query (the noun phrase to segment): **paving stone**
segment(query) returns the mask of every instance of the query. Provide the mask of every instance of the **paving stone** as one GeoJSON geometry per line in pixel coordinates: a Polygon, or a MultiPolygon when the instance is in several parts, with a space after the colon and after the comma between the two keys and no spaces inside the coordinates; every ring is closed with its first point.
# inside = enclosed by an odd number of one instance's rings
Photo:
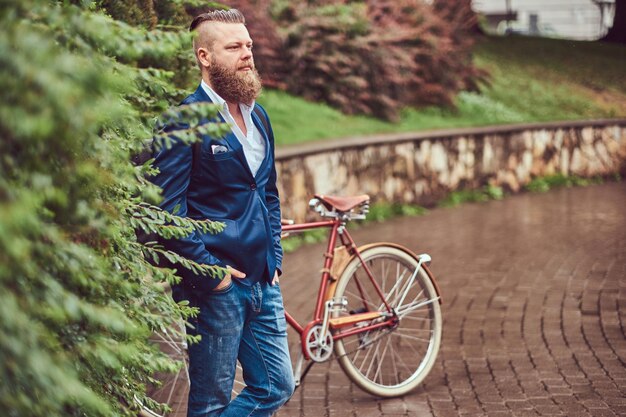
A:
{"type": "Polygon", "coordinates": [[[504,411],[509,412],[509,408],[505,405],[502,403],[484,403],[482,407],[489,415],[493,412],[500,412],[498,411],[506,412],[504,411]]]}
{"type": "Polygon", "coordinates": [[[443,410],[448,409],[448,410],[452,409],[456,409],[456,405],[453,402],[449,401],[431,401],[430,404],[433,409],[438,410],[443,410]]]}
{"type": "Polygon", "coordinates": [[[368,410],[359,410],[358,412],[358,416],[361,417],[379,417],[381,416],[381,412],[378,410],[370,409],[368,410]]]}
{"type": "Polygon", "coordinates": [[[538,405],[534,407],[535,412],[536,411],[541,415],[563,415],[563,414],[558,406],[554,405],[538,405]]]}
{"type": "Polygon", "coordinates": [[[506,401],[505,405],[511,410],[517,411],[520,410],[529,410],[534,408],[533,404],[532,404],[528,401],[506,401]]]}
{"type": "Polygon", "coordinates": [[[535,406],[550,406],[555,405],[555,403],[551,398],[545,397],[539,397],[537,398],[529,398],[529,402],[535,406]]]}
{"type": "Polygon", "coordinates": [[[406,410],[406,406],[401,399],[394,398],[385,401],[381,401],[380,406],[381,406],[381,410],[385,415],[390,414],[405,414],[406,410]]]}
{"type": "Polygon", "coordinates": [[[617,415],[613,410],[605,409],[594,409],[590,410],[591,415],[595,417],[613,417],[617,415]]]}
{"type": "MultiPolygon", "coordinates": [[[[626,343],[622,331],[626,322],[626,182],[555,190],[543,194],[523,194],[484,204],[468,204],[452,209],[435,209],[425,216],[400,218],[381,223],[369,223],[350,232],[358,245],[378,241],[391,241],[432,256],[431,270],[437,279],[443,298],[443,339],[438,359],[422,386],[403,398],[387,400],[371,397],[349,382],[336,362],[314,366],[294,399],[278,413],[276,417],[362,417],[555,416],[580,417],[626,415],[626,372],[617,355],[626,351],[626,343]]],[[[301,322],[310,318],[318,283],[324,244],[306,246],[285,256],[281,284],[287,310],[301,322]]]]}
{"type": "Polygon", "coordinates": [[[433,410],[433,415],[436,417],[458,417],[459,415],[459,411],[457,410],[433,410]]]}

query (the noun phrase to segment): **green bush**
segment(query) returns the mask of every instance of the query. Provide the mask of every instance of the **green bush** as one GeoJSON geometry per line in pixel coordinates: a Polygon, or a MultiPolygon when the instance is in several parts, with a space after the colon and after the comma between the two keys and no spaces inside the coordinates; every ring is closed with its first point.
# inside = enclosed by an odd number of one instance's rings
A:
{"type": "MultiPolygon", "coordinates": [[[[182,93],[171,84],[177,77],[166,65],[188,58],[189,36],[183,32],[149,31],[133,27],[104,15],[96,3],[31,0],[5,0],[0,13],[0,136],[0,398],[2,415],[33,417],[134,415],[154,372],[177,367],[147,342],[152,331],[168,325],[174,318],[194,313],[188,306],[175,304],[163,288],[163,283],[177,281],[173,271],[154,267],[145,259],[162,256],[217,277],[222,271],[189,263],[155,245],[143,246],[136,241],[135,228],[173,236],[185,235],[195,227],[218,232],[221,226],[208,222],[194,222],[166,214],[149,204],[158,201],[158,191],[143,179],[150,167],[133,167],[129,156],[143,148],[145,138],[151,138],[155,115],[165,110],[182,93]]],[[[187,109],[197,117],[210,114],[214,109],[187,109]]]]}
{"type": "Polygon", "coordinates": [[[420,0],[327,0],[314,2],[301,0],[288,2],[283,0],[224,0],[224,4],[241,9],[248,17],[248,26],[255,41],[255,59],[267,85],[283,89],[313,101],[326,103],[348,114],[365,114],[388,120],[398,121],[402,109],[408,106],[442,105],[453,108],[455,95],[462,90],[477,90],[479,81],[485,79],[486,73],[472,65],[471,48],[475,35],[476,16],[471,9],[469,0],[436,0],[429,4],[420,0]]]}

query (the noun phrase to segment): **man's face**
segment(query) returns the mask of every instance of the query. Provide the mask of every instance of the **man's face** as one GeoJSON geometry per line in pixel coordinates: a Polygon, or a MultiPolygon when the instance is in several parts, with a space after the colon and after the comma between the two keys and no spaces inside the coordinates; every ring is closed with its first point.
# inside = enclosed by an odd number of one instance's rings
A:
{"type": "Polygon", "coordinates": [[[215,40],[209,53],[210,63],[208,70],[209,79],[211,86],[221,97],[230,102],[243,103],[249,104],[256,99],[261,90],[261,83],[260,78],[255,68],[252,51],[252,41],[246,28],[243,24],[213,22],[212,32],[215,40]]]}
{"type": "Polygon", "coordinates": [[[244,24],[213,22],[212,32],[214,41],[212,47],[212,56],[213,60],[222,66],[237,71],[242,74],[249,73],[254,67],[252,48],[252,40],[244,24]]]}

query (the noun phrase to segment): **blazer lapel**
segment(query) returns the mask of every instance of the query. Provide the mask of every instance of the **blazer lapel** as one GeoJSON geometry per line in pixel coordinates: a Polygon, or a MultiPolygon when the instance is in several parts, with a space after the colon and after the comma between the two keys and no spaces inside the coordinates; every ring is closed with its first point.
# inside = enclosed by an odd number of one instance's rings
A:
{"type": "Polygon", "coordinates": [[[256,112],[252,111],[251,115],[254,124],[260,133],[265,142],[265,156],[255,176],[255,179],[262,172],[264,171],[269,161],[271,155],[271,151],[270,147],[271,145],[269,139],[269,133],[264,130],[263,122],[258,118],[256,112]]]}
{"type": "MultiPolygon", "coordinates": [[[[251,177],[253,177],[252,173],[250,169],[244,154],[243,147],[232,130],[225,135],[223,139],[227,142],[229,146],[235,153],[239,160],[251,177]]],[[[213,103],[202,87],[202,85],[199,85],[194,95],[197,101],[213,103]]],[[[226,123],[221,113],[218,112],[217,116],[221,123],[226,123]]]]}

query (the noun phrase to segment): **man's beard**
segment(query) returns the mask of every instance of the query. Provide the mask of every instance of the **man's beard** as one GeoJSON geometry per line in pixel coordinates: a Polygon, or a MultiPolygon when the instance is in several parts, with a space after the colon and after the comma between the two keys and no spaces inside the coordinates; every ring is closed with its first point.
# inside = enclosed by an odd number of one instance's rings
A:
{"type": "Polygon", "coordinates": [[[238,103],[251,104],[259,95],[262,89],[262,84],[261,79],[257,71],[253,66],[250,71],[240,72],[229,68],[214,61],[209,68],[209,77],[211,85],[218,94],[226,101],[232,103],[238,103]]]}

